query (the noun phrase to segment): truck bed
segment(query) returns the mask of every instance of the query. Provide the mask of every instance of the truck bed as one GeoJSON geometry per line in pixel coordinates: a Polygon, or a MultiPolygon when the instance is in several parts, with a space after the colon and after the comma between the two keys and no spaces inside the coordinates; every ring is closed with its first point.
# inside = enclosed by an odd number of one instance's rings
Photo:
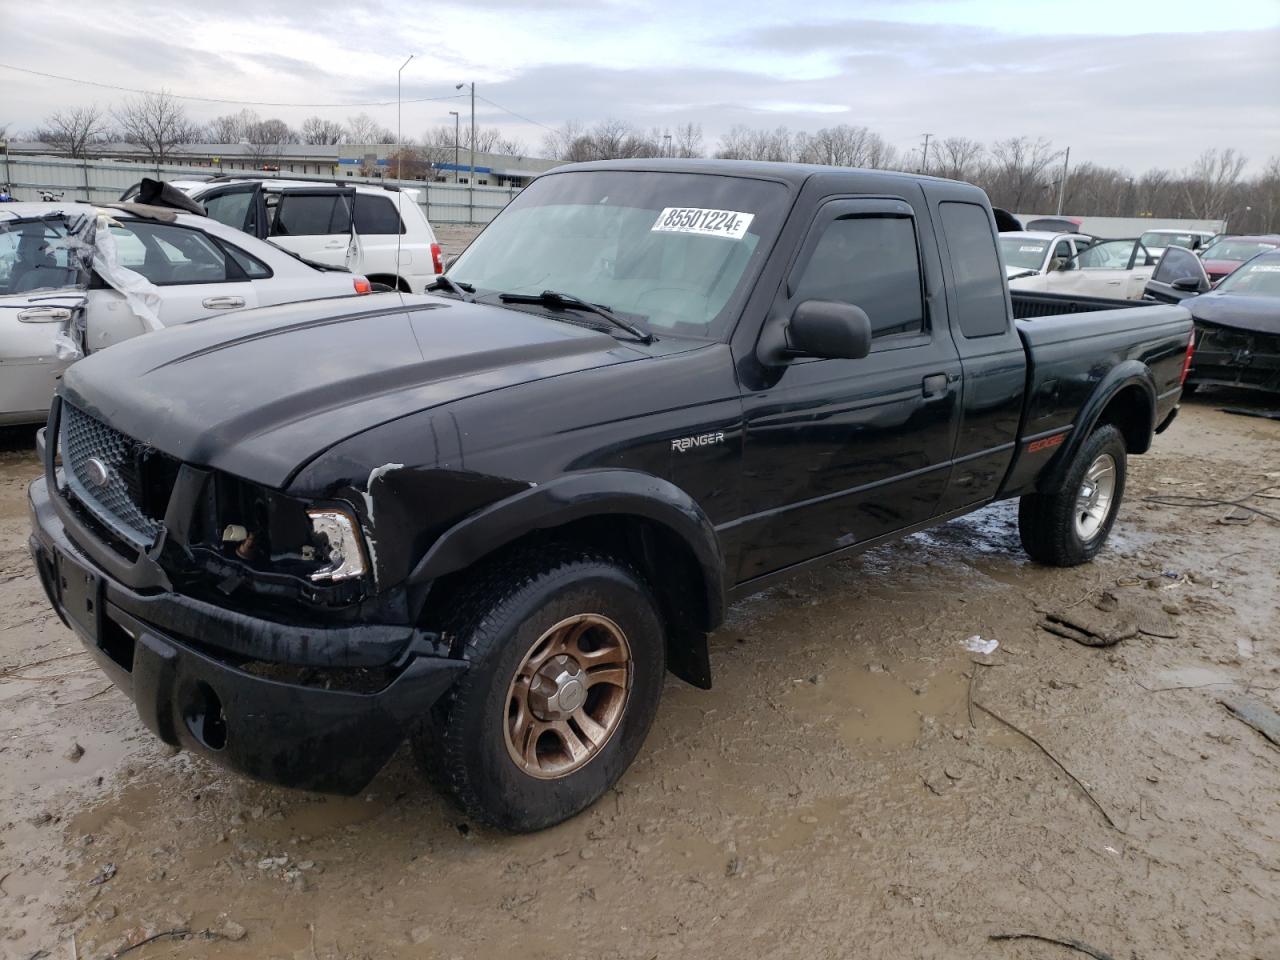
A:
{"type": "Polygon", "coordinates": [[[1157,306],[1153,301],[1089,297],[1010,289],[1015,320],[1034,319],[1054,316],[1138,307],[1157,306]]]}

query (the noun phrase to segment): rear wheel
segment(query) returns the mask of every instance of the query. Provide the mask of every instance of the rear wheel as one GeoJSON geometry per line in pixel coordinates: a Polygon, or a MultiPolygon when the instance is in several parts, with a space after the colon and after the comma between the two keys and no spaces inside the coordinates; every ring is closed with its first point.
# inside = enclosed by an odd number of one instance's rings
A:
{"type": "Polygon", "coordinates": [[[1101,550],[1109,535],[1122,500],[1126,476],[1126,449],[1122,433],[1113,425],[1104,425],[1094,431],[1077,452],[1056,491],[1022,496],[1019,506],[1019,533],[1024,548],[1035,561],[1056,566],[1073,566],[1089,561],[1101,550]]]}
{"type": "Polygon", "coordinates": [[[665,668],[663,628],[647,584],[631,568],[608,558],[564,547],[520,553],[490,566],[457,602],[450,631],[462,644],[471,667],[413,736],[416,755],[429,774],[473,817],[512,831],[531,831],[552,825],[581,812],[616,782],[638,752],[656,713],[665,668]]]}

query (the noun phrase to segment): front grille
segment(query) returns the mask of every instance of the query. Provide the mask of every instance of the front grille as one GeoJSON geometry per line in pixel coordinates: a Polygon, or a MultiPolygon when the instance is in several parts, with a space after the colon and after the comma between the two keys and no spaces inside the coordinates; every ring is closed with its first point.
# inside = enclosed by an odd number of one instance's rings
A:
{"type": "Polygon", "coordinates": [[[164,510],[176,476],[177,462],[110,427],[69,403],[62,406],[60,440],[65,474],[71,493],[94,517],[131,545],[143,549],[152,546],[162,530],[164,510]]]}

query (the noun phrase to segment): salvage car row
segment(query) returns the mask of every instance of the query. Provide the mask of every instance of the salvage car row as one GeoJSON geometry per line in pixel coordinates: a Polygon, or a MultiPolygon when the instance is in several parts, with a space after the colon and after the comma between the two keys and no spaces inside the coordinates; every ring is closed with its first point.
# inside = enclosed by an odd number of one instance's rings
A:
{"type": "Polygon", "coordinates": [[[99,205],[62,201],[0,204],[0,424],[44,422],[58,378],[72,361],[137,335],[227,312],[281,303],[366,294],[377,288],[420,292],[443,271],[441,249],[421,209],[406,192],[378,187],[219,178],[168,185],[145,180],[119,203],[99,205]]]}

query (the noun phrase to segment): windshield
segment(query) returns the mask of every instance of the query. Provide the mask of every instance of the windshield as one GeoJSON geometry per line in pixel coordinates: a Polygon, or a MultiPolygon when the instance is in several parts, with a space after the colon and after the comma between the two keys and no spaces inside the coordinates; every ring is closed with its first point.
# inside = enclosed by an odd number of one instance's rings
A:
{"type": "Polygon", "coordinates": [[[1226,239],[1218,242],[1206,249],[1202,255],[1204,260],[1216,260],[1243,261],[1267,250],[1275,249],[1277,244],[1264,242],[1226,239]]]}
{"type": "Polygon", "coordinates": [[[1243,296],[1280,297],[1280,253],[1260,256],[1238,269],[1222,281],[1215,290],[1219,292],[1243,296]]]}
{"type": "Polygon", "coordinates": [[[485,229],[447,272],[455,282],[473,285],[480,299],[497,292],[536,295],[550,289],[604,306],[624,317],[638,319],[653,332],[722,337],[747,286],[745,280],[756,272],[788,208],[788,191],[779,183],[716,175],[622,171],[583,171],[548,175],[532,183],[485,229]]]}
{"type": "Polygon", "coordinates": [[[55,213],[40,217],[0,220],[0,296],[82,287],[87,284],[92,258],[93,220],[85,215],[68,215],[55,213]]]}
{"type": "Polygon", "coordinates": [[[1000,237],[1000,243],[1003,259],[1006,266],[1024,269],[1039,270],[1043,263],[1047,242],[1031,240],[1026,238],[1008,237],[1000,237]]]}
{"type": "Polygon", "coordinates": [[[1178,246],[1191,249],[1196,248],[1198,238],[1190,233],[1170,233],[1155,231],[1150,231],[1143,234],[1139,239],[1145,246],[1163,248],[1170,246],[1178,246]]]}

